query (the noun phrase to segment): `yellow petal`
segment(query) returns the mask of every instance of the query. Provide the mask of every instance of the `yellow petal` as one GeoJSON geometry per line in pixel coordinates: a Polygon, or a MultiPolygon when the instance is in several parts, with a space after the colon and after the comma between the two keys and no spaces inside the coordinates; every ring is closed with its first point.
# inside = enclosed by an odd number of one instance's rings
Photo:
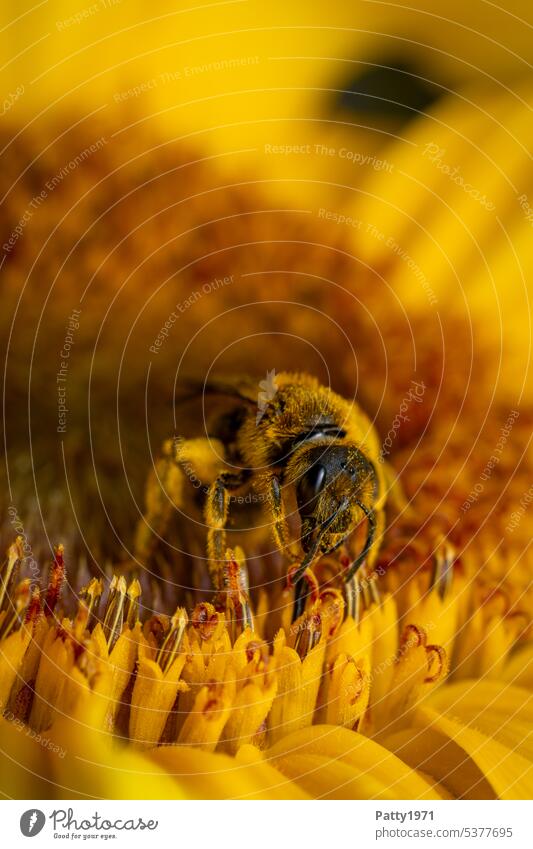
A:
{"type": "Polygon", "coordinates": [[[526,690],[506,684],[489,680],[481,681],[466,681],[445,686],[428,697],[427,706],[432,709],[448,716],[464,725],[469,726],[502,743],[533,762],[533,695],[526,690]]]}
{"type": "Polygon", "coordinates": [[[186,797],[186,789],[177,781],[166,774],[164,769],[158,766],[130,747],[114,741],[108,733],[91,728],[87,728],[84,723],[70,719],[59,719],[48,733],[51,740],[62,748],[65,753],[62,758],[50,753],[44,774],[48,776],[57,786],[55,795],[59,798],[147,799],[178,799],[186,797]]]}
{"type": "Polygon", "coordinates": [[[533,643],[520,648],[514,652],[503,668],[501,674],[501,679],[515,686],[522,687],[531,691],[533,688],[533,643]]]}
{"type": "Polygon", "coordinates": [[[454,679],[461,678],[479,678],[485,675],[498,679],[504,667],[510,650],[516,639],[515,629],[500,615],[488,616],[481,606],[470,617],[461,634],[461,639],[457,641],[456,650],[454,658],[454,679]]]}
{"type": "Polygon", "coordinates": [[[233,681],[223,683],[213,683],[200,689],[192,709],[186,717],[181,728],[178,738],[180,744],[191,746],[200,746],[208,751],[213,751],[219,740],[223,729],[229,717],[235,695],[235,687],[233,681]]]}
{"type": "Polygon", "coordinates": [[[414,624],[404,630],[400,655],[396,664],[390,690],[381,704],[377,705],[373,713],[373,720],[380,733],[392,734],[409,724],[412,710],[425,696],[437,680],[446,673],[445,654],[439,647],[426,644],[426,633],[414,624]],[[437,672],[433,674],[433,664],[436,664],[437,672]]]}
{"type": "Polygon", "coordinates": [[[0,716],[0,750],[2,754],[2,768],[0,772],[0,791],[4,798],[24,799],[33,798],[48,799],[55,797],[55,789],[48,779],[49,775],[46,758],[46,749],[35,740],[33,735],[27,733],[28,729],[19,721],[13,718],[11,713],[7,713],[9,720],[0,716]]]}
{"type": "Polygon", "coordinates": [[[243,747],[237,758],[232,758],[227,755],[209,752],[195,748],[176,746],[162,746],[150,751],[145,757],[169,774],[182,787],[188,798],[209,799],[300,799],[307,798],[305,792],[290,781],[272,766],[264,762],[257,750],[250,746],[243,747]]]}
{"type": "Polygon", "coordinates": [[[422,707],[417,714],[417,722],[425,727],[430,726],[441,732],[464,750],[478,767],[499,798],[506,799],[531,799],[533,792],[533,764],[511,749],[494,739],[487,737],[478,731],[426,707],[422,707]]]}
{"type": "Polygon", "coordinates": [[[285,737],[265,752],[265,758],[272,762],[279,770],[298,783],[313,797],[350,798],[419,799],[438,799],[438,795],[428,782],[393,754],[374,741],[360,734],[343,728],[321,725],[316,725],[285,737]]]}
{"type": "Polygon", "coordinates": [[[465,799],[494,799],[496,795],[477,764],[467,756],[463,748],[457,743],[433,727],[426,727],[421,723],[415,728],[411,728],[397,732],[383,740],[383,744],[419,774],[427,775],[437,788],[442,786],[450,797],[465,799]]]}
{"type": "Polygon", "coordinates": [[[135,666],[141,629],[140,623],[136,624],[133,629],[124,627],[110,654],[108,654],[105,636],[101,626],[98,622],[92,633],[92,638],[99,645],[101,655],[107,658],[105,665],[110,671],[108,686],[105,695],[108,703],[106,721],[109,727],[113,727],[116,715],[121,705],[121,698],[129,682],[135,666]]]}
{"type": "Polygon", "coordinates": [[[155,745],[159,742],[162,734],[170,711],[175,701],[179,689],[187,685],[178,681],[185,662],[185,655],[178,655],[165,675],[156,662],[144,656],[139,659],[138,667],[132,695],[129,726],[129,736],[132,743],[137,746],[144,747],[155,745]]]}
{"type": "MultiPolygon", "coordinates": [[[[34,626],[34,633],[23,659],[20,669],[19,675],[13,687],[10,700],[10,709],[16,712],[19,702],[19,698],[25,688],[30,688],[30,692],[33,693],[39,664],[41,657],[41,652],[43,643],[50,628],[49,622],[44,616],[40,616],[34,626]]],[[[25,714],[22,718],[26,718],[25,714]]]]}
{"type": "Polygon", "coordinates": [[[328,684],[325,690],[325,723],[331,725],[341,725],[347,728],[353,728],[354,724],[364,713],[368,705],[370,690],[370,667],[368,658],[356,661],[341,654],[335,661],[333,667],[326,676],[328,684]]]}
{"type": "Polygon", "coordinates": [[[416,581],[410,583],[411,591],[408,595],[408,620],[405,624],[415,624],[424,630],[428,636],[428,642],[442,646],[450,657],[453,647],[457,628],[458,610],[457,592],[448,593],[444,599],[435,591],[431,591],[421,594],[416,581]]]}
{"type": "Polygon", "coordinates": [[[74,660],[73,656],[72,647],[68,642],[57,637],[57,628],[53,628],[48,631],[44,640],[35,686],[35,692],[30,719],[30,726],[37,731],[49,728],[56,714],[57,708],[61,702],[63,692],[68,676],[72,674],[74,660]]]}
{"type": "Polygon", "coordinates": [[[11,634],[0,642],[0,711],[3,711],[8,701],[11,690],[19,675],[22,667],[24,656],[29,645],[31,637],[31,630],[25,627],[23,627],[11,634]]]}
{"type": "Polygon", "coordinates": [[[394,662],[397,656],[399,635],[398,628],[398,614],[395,600],[391,594],[385,594],[378,604],[373,604],[369,611],[370,624],[372,631],[371,662],[372,660],[370,697],[372,705],[379,705],[389,689],[394,673],[394,662]]]}
{"type": "Polygon", "coordinates": [[[278,689],[268,718],[269,732],[269,737],[271,741],[277,740],[285,734],[300,727],[301,719],[300,700],[299,695],[302,684],[302,671],[301,660],[296,651],[284,645],[276,652],[277,663],[278,689]]]}
{"type": "Polygon", "coordinates": [[[371,658],[373,638],[372,617],[367,614],[362,617],[362,621],[358,623],[351,617],[347,617],[334,637],[328,642],[327,653],[327,663],[333,661],[338,655],[343,654],[352,657],[357,660],[364,658],[371,658]]]}
{"type": "Polygon", "coordinates": [[[273,702],[277,687],[277,683],[273,680],[268,686],[262,687],[255,683],[251,682],[245,685],[236,695],[229,718],[224,729],[224,742],[223,749],[233,755],[240,746],[251,741],[261,727],[267,716],[273,702]]]}
{"type": "Polygon", "coordinates": [[[326,645],[323,638],[302,660],[296,651],[286,646],[284,634],[280,631],[275,640],[275,652],[278,687],[277,694],[268,718],[270,740],[273,742],[282,736],[312,723],[321,681],[326,645]]]}

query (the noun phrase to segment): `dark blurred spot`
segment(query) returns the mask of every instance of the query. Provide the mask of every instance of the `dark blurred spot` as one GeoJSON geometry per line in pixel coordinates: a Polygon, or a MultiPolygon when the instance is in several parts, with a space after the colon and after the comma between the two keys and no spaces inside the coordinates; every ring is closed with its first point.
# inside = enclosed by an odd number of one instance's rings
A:
{"type": "Polygon", "coordinates": [[[377,65],[373,66],[367,65],[361,66],[357,73],[351,80],[343,81],[339,87],[344,89],[338,100],[339,107],[371,120],[392,122],[397,125],[406,123],[414,118],[421,112],[426,112],[443,93],[440,86],[417,76],[417,69],[402,62],[389,62],[387,67],[377,65]]]}

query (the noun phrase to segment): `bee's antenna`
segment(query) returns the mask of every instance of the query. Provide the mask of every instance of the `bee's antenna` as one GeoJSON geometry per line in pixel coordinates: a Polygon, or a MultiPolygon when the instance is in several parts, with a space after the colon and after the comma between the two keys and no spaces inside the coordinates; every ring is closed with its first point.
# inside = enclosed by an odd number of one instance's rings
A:
{"type": "Polygon", "coordinates": [[[366,541],[363,549],[350,566],[344,577],[345,584],[349,582],[355,574],[365,559],[373,544],[376,528],[376,520],[374,511],[367,508],[364,504],[359,501],[354,502],[358,505],[365,515],[368,521],[368,531],[366,541]]]}

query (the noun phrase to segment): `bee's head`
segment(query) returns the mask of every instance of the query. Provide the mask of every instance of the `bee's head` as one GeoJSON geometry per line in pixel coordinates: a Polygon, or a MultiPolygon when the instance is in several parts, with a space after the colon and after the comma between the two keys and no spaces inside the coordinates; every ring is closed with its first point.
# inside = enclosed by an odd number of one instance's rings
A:
{"type": "Polygon", "coordinates": [[[327,443],[319,445],[301,447],[297,465],[298,473],[295,480],[297,505],[301,521],[302,547],[306,553],[315,548],[324,554],[337,548],[365,517],[369,523],[369,534],[374,522],[373,507],[377,492],[377,478],[373,464],[356,446],[339,443],[327,443]]]}

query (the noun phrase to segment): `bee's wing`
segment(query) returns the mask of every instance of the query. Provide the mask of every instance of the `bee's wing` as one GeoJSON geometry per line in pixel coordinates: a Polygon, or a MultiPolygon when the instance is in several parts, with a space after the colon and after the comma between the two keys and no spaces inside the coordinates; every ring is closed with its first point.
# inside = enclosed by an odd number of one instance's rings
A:
{"type": "Polygon", "coordinates": [[[259,380],[243,376],[236,377],[230,376],[228,377],[210,377],[204,380],[200,378],[180,378],[179,384],[176,388],[175,403],[179,403],[200,398],[205,395],[218,395],[236,398],[256,406],[258,401],[258,395],[260,391],[259,380]]]}

